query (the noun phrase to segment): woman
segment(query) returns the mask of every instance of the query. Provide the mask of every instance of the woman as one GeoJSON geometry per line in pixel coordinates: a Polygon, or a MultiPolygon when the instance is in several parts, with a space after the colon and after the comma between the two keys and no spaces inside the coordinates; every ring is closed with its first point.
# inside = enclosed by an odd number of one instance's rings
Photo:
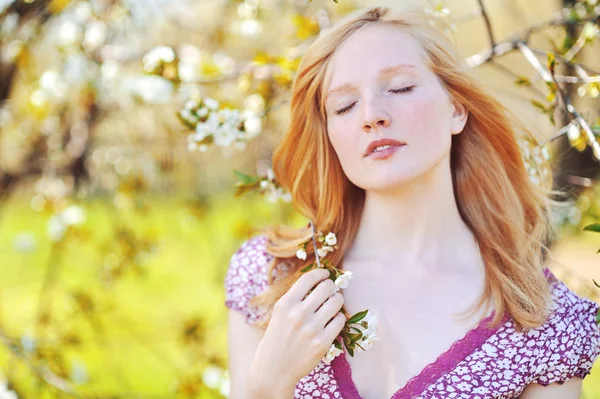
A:
{"type": "Polygon", "coordinates": [[[390,12],[387,8],[376,8],[349,16],[336,27],[322,34],[304,54],[292,91],[290,128],[273,157],[274,172],[283,187],[291,192],[296,209],[313,221],[317,230],[337,233],[338,249],[326,257],[337,267],[352,272],[354,282],[339,292],[323,270],[300,271],[315,259],[309,244],[306,261],[295,256],[299,246],[311,239],[311,228],[274,227],[244,243],[233,256],[226,277],[226,305],[237,312],[229,312],[229,363],[232,398],[341,398],[348,399],[451,398],[579,398],[582,382],[600,352],[600,333],[595,323],[598,304],[575,295],[546,268],[544,243],[550,232],[550,202],[548,192],[530,182],[516,138],[516,125],[501,106],[470,75],[452,45],[422,14],[390,12]],[[329,364],[322,359],[346,322],[341,306],[351,315],[366,308],[378,317],[380,342],[352,357],[342,353],[329,364]]]}

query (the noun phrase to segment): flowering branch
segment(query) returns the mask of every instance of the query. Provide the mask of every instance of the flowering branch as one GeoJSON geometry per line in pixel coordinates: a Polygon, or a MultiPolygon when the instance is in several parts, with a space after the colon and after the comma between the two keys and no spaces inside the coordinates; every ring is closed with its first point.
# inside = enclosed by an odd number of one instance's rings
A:
{"type": "MultiPolygon", "coordinates": [[[[376,333],[376,329],[378,321],[376,315],[372,315],[369,310],[363,310],[348,318],[338,337],[333,342],[323,360],[324,362],[328,364],[343,351],[342,342],[352,357],[357,346],[365,351],[371,347],[373,343],[377,342],[379,338],[376,333]],[[340,336],[342,344],[338,339],[340,336]]],[[[350,279],[352,279],[352,272],[339,269],[332,265],[328,259],[323,259],[329,252],[333,252],[337,247],[337,238],[335,234],[331,232],[324,236],[321,231],[317,232],[311,219],[310,224],[312,232],[312,241],[315,257],[315,262],[308,265],[301,270],[303,273],[316,268],[323,268],[329,271],[331,280],[335,282],[335,288],[336,292],[347,287],[350,279]],[[316,244],[321,243],[319,248],[316,244]]],[[[309,244],[308,241],[301,244],[299,249],[296,254],[297,258],[303,260],[307,259],[306,249],[309,244]]],[[[343,305],[340,310],[347,316],[347,312],[343,305]]]]}
{"type": "MultiPolygon", "coordinates": [[[[518,42],[517,46],[527,60],[536,70],[552,90],[550,96],[554,97],[557,92],[559,94],[567,110],[574,118],[587,135],[589,141],[589,145],[592,147],[596,160],[600,160],[600,144],[596,139],[594,133],[586,120],[582,117],[569,100],[569,98],[560,87],[553,76],[554,69],[555,57],[552,53],[548,53],[548,57],[549,71],[544,67],[531,50],[524,42],[518,42]]],[[[551,111],[553,107],[551,107],[549,112],[551,111]]]]}

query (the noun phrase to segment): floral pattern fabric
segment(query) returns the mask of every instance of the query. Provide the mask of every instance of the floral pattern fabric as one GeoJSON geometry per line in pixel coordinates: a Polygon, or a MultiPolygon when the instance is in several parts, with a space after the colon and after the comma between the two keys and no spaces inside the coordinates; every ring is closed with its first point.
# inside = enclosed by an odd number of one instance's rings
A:
{"type": "MultiPolygon", "coordinates": [[[[528,384],[535,383],[546,385],[556,382],[561,384],[572,378],[587,376],[600,352],[600,330],[595,323],[599,305],[591,300],[579,297],[546,269],[546,273],[553,290],[552,315],[541,327],[521,332],[515,330],[512,319],[507,315],[503,318],[504,323],[494,330],[487,330],[482,324],[470,332],[398,391],[389,399],[494,398],[517,398],[528,384]]],[[[248,305],[248,299],[267,289],[267,268],[273,257],[265,251],[267,236],[259,235],[244,242],[232,256],[225,279],[225,306],[243,314],[248,324],[254,324],[264,313],[259,309],[248,305]]],[[[347,399],[362,399],[352,381],[351,371],[343,352],[329,365],[322,361],[307,375],[297,382],[294,399],[334,398],[347,399]]],[[[281,264],[273,272],[275,280],[286,272],[286,264],[281,264]]]]}

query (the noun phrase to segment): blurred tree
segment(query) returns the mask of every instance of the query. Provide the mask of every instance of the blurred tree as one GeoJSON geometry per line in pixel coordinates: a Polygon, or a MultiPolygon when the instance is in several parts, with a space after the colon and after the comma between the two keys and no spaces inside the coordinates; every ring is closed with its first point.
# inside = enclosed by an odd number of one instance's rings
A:
{"type": "MultiPolygon", "coordinates": [[[[149,217],[148,194],[166,193],[169,198],[185,190],[195,198],[185,201],[186,212],[209,226],[211,197],[230,183],[232,169],[257,169],[258,174],[238,172],[237,195],[256,188],[272,202],[291,200],[269,168],[269,154],[286,124],[286,108],[290,90],[303,50],[333,21],[367,2],[316,0],[235,0],[206,2],[155,0],[0,0],[0,207],[16,196],[26,197],[30,209],[44,216],[49,249],[42,262],[41,291],[34,311],[33,332],[8,327],[0,317],[0,346],[13,364],[21,362],[29,373],[17,373],[15,366],[5,368],[8,387],[21,397],[59,396],[122,397],[135,395],[124,377],[110,389],[72,355],[85,350],[87,339],[110,348],[109,324],[132,326],[133,322],[120,320],[116,310],[127,305],[112,298],[113,289],[130,275],[142,286],[150,273],[145,264],[160,251],[163,234],[139,222],[149,217]],[[99,267],[90,266],[83,271],[91,285],[85,288],[67,282],[69,263],[88,250],[101,259],[99,267]],[[110,215],[95,221],[94,229],[87,228],[84,199],[109,198],[110,215]],[[67,327],[64,319],[77,320],[77,327],[67,327]],[[227,168],[213,166],[227,158],[227,168]],[[108,225],[104,233],[97,225],[108,225]]],[[[600,147],[595,137],[600,133],[597,100],[600,90],[597,59],[600,6],[598,0],[560,0],[534,5],[557,11],[547,20],[537,20],[499,37],[499,22],[514,12],[512,7],[532,3],[515,0],[491,11],[483,0],[473,0],[465,11],[465,2],[429,1],[430,10],[456,35],[473,21],[480,21],[488,46],[465,59],[472,68],[488,67],[500,72],[531,100],[531,106],[547,118],[544,130],[551,133],[536,142],[522,138],[523,159],[534,182],[539,182],[550,168],[555,169],[555,186],[572,192],[573,208],[558,221],[582,231],[583,225],[600,219],[597,178],[600,147]],[[508,67],[501,62],[511,56],[508,67]]],[[[175,355],[166,355],[133,333],[134,337],[173,372],[164,372],[173,383],[172,389],[142,396],[218,397],[227,395],[225,359],[210,350],[208,316],[181,312],[168,317],[176,324],[175,355]]],[[[26,252],[35,247],[29,235],[15,237],[15,246],[26,252]]],[[[252,233],[252,228],[242,221],[234,227],[241,238],[252,233]]],[[[115,351],[104,354],[115,361],[110,371],[120,374],[115,351]]],[[[585,295],[596,295],[589,287],[585,295]]],[[[282,219],[288,215],[283,204],[282,219]]]]}

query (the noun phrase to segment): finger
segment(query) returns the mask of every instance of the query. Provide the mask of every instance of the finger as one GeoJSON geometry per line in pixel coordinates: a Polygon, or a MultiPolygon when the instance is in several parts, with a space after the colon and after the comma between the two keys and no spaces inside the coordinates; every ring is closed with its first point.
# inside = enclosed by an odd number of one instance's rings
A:
{"type": "Polygon", "coordinates": [[[344,301],[343,295],[338,292],[328,298],[321,307],[315,314],[315,320],[320,328],[322,328],[340,311],[344,301]]]}
{"type": "Polygon", "coordinates": [[[303,309],[306,313],[311,315],[317,311],[335,292],[335,286],[334,282],[330,279],[325,279],[318,284],[313,291],[309,293],[307,297],[302,301],[302,305],[303,309]]]}
{"type": "Polygon", "coordinates": [[[311,288],[312,288],[316,285],[321,281],[329,277],[329,273],[326,269],[318,268],[305,273],[299,278],[285,295],[289,300],[293,303],[301,302],[311,288]]]}
{"type": "Polygon", "coordinates": [[[323,331],[324,339],[328,342],[333,342],[340,333],[345,325],[346,321],[346,317],[343,313],[339,312],[332,319],[325,327],[323,331]]]}

